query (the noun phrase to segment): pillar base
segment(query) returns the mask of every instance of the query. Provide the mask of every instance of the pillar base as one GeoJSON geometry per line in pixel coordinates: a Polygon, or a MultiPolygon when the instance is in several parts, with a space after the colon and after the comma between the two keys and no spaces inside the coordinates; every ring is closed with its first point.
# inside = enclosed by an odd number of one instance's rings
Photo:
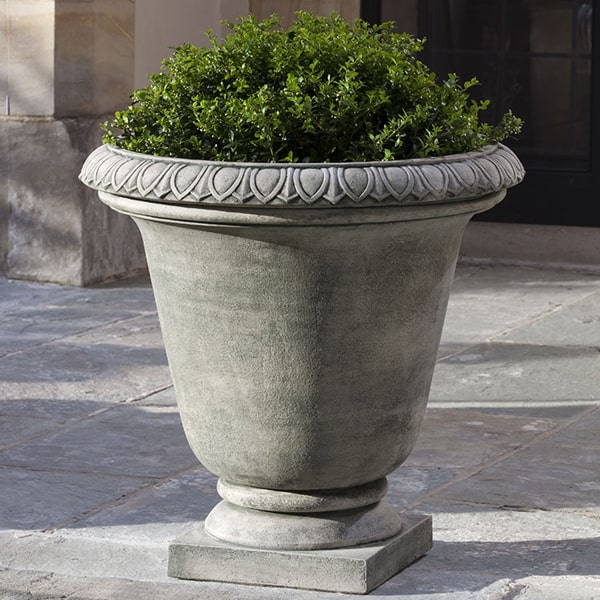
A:
{"type": "Polygon", "coordinates": [[[271,550],[239,546],[217,540],[207,534],[202,523],[193,531],[171,543],[169,549],[169,576],[182,579],[226,582],[264,586],[275,586],[347,593],[366,594],[425,554],[432,547],[432,516],[410,514],[402,515],[403,527],[400,533],[384,541],[349,548],[305,551],[271,550]]]}

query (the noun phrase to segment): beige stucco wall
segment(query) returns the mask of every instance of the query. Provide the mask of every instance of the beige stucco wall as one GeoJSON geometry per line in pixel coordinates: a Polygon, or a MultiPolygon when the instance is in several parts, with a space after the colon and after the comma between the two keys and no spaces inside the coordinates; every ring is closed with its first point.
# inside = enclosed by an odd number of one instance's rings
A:
{"type": "Polygon", "coordinates": [[[220,36],[227,32],[220,22],[224,20],[235,21],[239,16],[249,14],[249,0],[168,0],[136,0],[135,45],[135,75],[134,80],[136,88],[145,87],[149,75],[159,70],[163,59],[171,54],[171,48],[187,42],[197,45],[203,45],[209,43],[205,33],[208,29],[220,36]]]}
{"type": "Polygon", "coordinates": [[[135,2],[130,0],[0,0],[0,115],[23,116],[66,116],[95,115],[114,111],[127,101],[133,82],[133,47],[135,2]]]}
{"type": "Polygon", "coordinates": [[[338,13],[347,20],[352,21],[359,17],[360,13],[360,0],[250,0],[250,8],[251,12],[260,18],[264,18],[273,14],[277,14],[283,17],[285,22],[289,23],[293,18],[294,13],[299,10],[311,11],[321,15],[327,16],[334,11],[338,13]]]}
{"type": "Polygon", "coordinates": [[[211,30],[220,37],[226,35],[228,29],[222,25],[222,21],[236,21],[238,17],[252,13],[261,19],[276,13],[282,16],[288,24],[296,10],[310,10],[326,16],[333,11],[339,12],[345,19],[352,20],[358,18],[360,11],[360,0],[168,0],[136,0],[135,47],[135,88],[145,87],[149,75],[159,70],[163,59],[171,53],[170,47],[177,46],[185,42],[201,45],[209,43],[205,31],[211,30]]]}
{"type": "Polygon", "coordinates": [[[54,78],[55,116],[97,115],[112,112],[126,105],[133,83],[135,1],[129,0],[55,0],[55,66],[54,78]]]}
{"type": "Polygon", "coordinates": [[[132,89],[146,85],[148,75],[159,70],[163,58],[171,53],[170,47],[186,42],[197,44],[207,43],[205,32],[210,29],[218,35],[227,34],[222,20],[234,20],[251,12],[262,18],[276,12],[289,21],[298,9],[310,10],[326,15],[335,10],[351,21],[359,16],[360,0],[168,0],[25,0],[0,0],[0,115],[41,116],[65,116],[96,115],[116,110],[125,104],[132,89]]]}
{"type": "Polygon", "coordinates": [[[51,115],[54,111],[53,79],[54,75],[54,0],[0,0],[0,114],[43,115],[51,115]]]}

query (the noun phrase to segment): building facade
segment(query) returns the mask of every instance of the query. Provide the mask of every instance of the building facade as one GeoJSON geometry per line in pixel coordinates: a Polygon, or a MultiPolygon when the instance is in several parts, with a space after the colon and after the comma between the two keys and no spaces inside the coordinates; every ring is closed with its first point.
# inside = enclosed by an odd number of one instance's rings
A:
{"type": "Polygon", "coordinates": [[[143,247],[134,224],[127,218],[110,211],[76,180],[83,159],[101,140],[100,124],[128,103],[131,90],[145,85],[149,74],[158,70],[170,47],[186,42],[206,44],[205,30],[224,34],[223,22],[251,12],[262,18],[276,12],[288,21],[299,8],[327,15],[334,10],[351,20],[361,16],[372,21],[395,20],[398,28],[429,38],[426,60],[440,73],[455,71],[468,78],[477,73],[482,80],[482,94],[490,96],[498,113],[509,105],[527,121],[523,139],[514,145],[529,169],[529,176],[490,217],[469,226],[462,252],[475,258],[600,265],[600,205],[592,199],[598,176],[598,122],[593,107],[599,103],[597,46],[592,43],[598,20],[591,1],[567,0],[215,0],[0,0],[0,271],[11,277],[83,285],[144,271],[143,247]]]}

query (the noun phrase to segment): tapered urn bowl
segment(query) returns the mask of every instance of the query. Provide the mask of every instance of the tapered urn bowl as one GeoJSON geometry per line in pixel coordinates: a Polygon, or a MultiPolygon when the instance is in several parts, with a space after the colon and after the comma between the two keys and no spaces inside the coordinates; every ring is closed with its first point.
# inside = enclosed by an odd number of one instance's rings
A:
{"type": "Polygon", "coordinates": [[[110,207],[133,217],[142,235],[180,414],[190,446],[204,466],[219,477],[218,491],[223,498],[206,519],[205,530],[212,537],[235,545],[278,550],[313,550],[365,545],[400,534],[403,519],[385,502],[386,476],[402,464],[413,449],[426,406],[452,280],[464,228],[472,216],[495,205],[524,175],[520,162],[508,148],[498,144],[474,153],[408,161],[346,164],[276,164],[224,163],[154,157],[103,146],[89,156],[79,177],[110,207]]]}

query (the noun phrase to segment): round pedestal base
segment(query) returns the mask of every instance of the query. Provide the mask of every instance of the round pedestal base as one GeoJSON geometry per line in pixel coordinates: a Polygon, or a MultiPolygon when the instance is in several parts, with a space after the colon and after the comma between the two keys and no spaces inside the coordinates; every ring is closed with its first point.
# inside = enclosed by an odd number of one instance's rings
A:
{"type": "Polygon", "coordinates": [[[295,514],[276,513],[244,508],[222,501],[209,514],[205,523],[206,532],[217,539],[239,545],[265,549],[296,550],[311,550],[357,546],[386,539],[399,533],[402,528],[401,519],[395,510],[385,502],[380,502],[375,505],[347,511],[295,514]]]}

